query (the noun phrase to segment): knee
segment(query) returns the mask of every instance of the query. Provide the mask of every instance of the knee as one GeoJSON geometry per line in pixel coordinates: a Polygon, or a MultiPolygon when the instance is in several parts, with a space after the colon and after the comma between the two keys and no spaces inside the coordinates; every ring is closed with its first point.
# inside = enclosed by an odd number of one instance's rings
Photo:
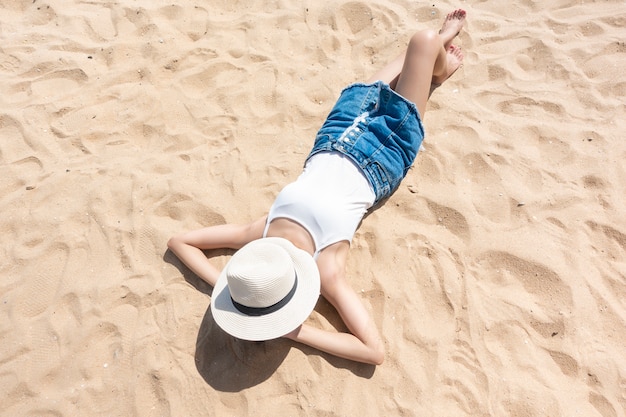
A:
{"type": "Polygon", "coordinates": [[[167,243],[167,247],[171,250],[173,250],[180,245],[183,241],[181,235],[177,235],[170,238],[167,243]]]}
{"type": "Polygon", "coordinates": [[[379,344],[379,345],[372,349],[372,354],[371,363],[374,365],[382,365],[385,359],[385,352],[384,347],[382,343],[379,344]]]}
{"type": "Polygon", "coordinates": [[[440,37],[438,32],[432,29],[425,29],[414,33],[410,40],[410,43],[425,43],[436,42],[440,40],[440,37]]]}
{"type": "Polygon", "coordinates": [[[439,50],[443,43],[439,34],[437,31],[430,29],[426,29],[415,33],[410,39],[408,48],[410,50],[418,48],[421,50],[428,49],[439,50]]]}

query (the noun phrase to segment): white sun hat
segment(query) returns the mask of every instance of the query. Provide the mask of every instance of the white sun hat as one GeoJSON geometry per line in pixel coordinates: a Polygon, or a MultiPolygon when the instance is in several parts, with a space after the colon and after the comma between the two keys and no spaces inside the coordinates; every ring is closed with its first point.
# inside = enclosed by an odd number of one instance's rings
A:
{"type": "Polygon", "coordinates": [[[232,257],[218,278],[212,294],[211,309],[215,321],[224,331],[239,339],[253,341],[271,340],[287,334],[303,323],[313,310],[320,294],[320,281],[319,272],[315,261],[309,253],[296,247],[288,240],[276,237],[270,237],[252,241],[237,251],[232,257]]]}

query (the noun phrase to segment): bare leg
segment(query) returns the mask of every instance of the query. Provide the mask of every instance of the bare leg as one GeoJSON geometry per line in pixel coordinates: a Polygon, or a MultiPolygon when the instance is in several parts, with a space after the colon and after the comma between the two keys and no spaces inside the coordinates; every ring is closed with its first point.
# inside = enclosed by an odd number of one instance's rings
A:
{"type": "Polygon", "coordinates": [[[400,73],[401,73],[404,62],[406,55],[406,49],[403,53],[396,57],[393,61],[389,62],[386,66],[379,70],[371,77],[365,82],[372,83],[379,80],[384,82],[388,84],[391,88],[395,90],[400,73]]]}
{"type": "Polygon", "coordinates": [[[387,83],[402,96],[415,103],[422,117],[425,111],[426,105],[431,89],[431,84],[439,84],[446,80],[460,65],[463,59],[463,55],[458,47],[452,45],[452,41],[460,31],[465,21],[466,14],[464,10],[459,9],[448,14],[439,33],[429,30],[418,32],[412,37],[406,51],[374,75],[368,82],[381,80],[387,83]]]}

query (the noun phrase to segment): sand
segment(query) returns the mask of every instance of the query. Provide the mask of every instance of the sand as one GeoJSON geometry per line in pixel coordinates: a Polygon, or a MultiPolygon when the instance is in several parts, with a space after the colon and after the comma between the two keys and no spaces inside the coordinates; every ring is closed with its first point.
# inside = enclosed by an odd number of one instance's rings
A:
{"type": "MultiPolygon", "coordinates": [[[[403,0],[361,1],[243,1],[171,2],[140,0],[76,2],[59,0],[1,1],[0,14],[0,416],[626,416],[626,408],[626,108],[626,11],[623,0],[520,2],[473,1],[413,2],[403,0]],[[282,187],[297,177],[315,134],[344,85],[363,80],[399,53],[416,28],[438,28],[445,14],[457,6],[467,9],[470,19],[457,41],[467,55],[463,67],[433,94],[425,118],[427,136],[416,163],[395,195],[365,219],[353,240],[349,261],[349,279],[371,312],[386,344],[386,362],[378,368],[337,359],[285,340],[257,343],[236,341],[214,326],[208,307],[212,291],[167,252],[167,238],[181,231],[228,222],[244,223],[264,215],[282,187]]],[[[321,300],[310,322],[342,328],[333,309],[321,300]]],[[[223,266],[230,254],[220,251],[212,260],[223,266]]]]}

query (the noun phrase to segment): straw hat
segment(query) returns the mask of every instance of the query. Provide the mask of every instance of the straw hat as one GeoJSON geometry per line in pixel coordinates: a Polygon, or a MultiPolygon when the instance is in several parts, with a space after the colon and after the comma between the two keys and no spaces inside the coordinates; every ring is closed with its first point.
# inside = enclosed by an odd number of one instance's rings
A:
{"type": "Polygon", "coordinates": [[[289,333],[303,323],[313,310],[320,293],[320,281],[319,272],[315,261],[309,253],[296,247],[289,241],[283,238],[271,237],[252,241],[237,251],[230,260],[219,277],[214,288],[211,303],[211,310],[215,321],[226,332],[239,339],[257,341],[274,339],[289,333]]]}

